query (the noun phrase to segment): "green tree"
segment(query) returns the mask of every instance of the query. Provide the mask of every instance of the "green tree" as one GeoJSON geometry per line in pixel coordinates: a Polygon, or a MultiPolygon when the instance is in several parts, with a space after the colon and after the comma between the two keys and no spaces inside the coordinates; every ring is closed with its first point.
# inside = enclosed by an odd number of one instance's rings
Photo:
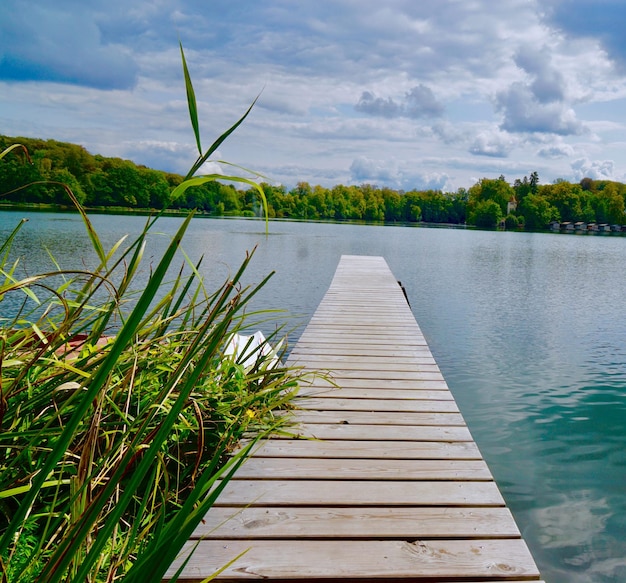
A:
{"type": "Polygon", "coordinates": [[[170,204],[170,188],[163,172],[143,167],[139,167],[138,171],[140,180],[144,183],[148,196],[147,206],[157,209],[167,208],[170,204]]]}
{"type": "MultiPolygon", "coordinates": [[[[76,177],[66,168],[61,168],[52,172],[49,179],[68,186],[81,204],[85,201],[86,195],[81,185],[76,177]]],[[[50,185],[48,189],[50,193],[50,202],[67,205],[72,203],[63,187],[59,185],[50,185]]]]}
{"type": "Polygon", "coordinates": [[[518,212],[520,212],[524,220],[525,227],[532,230],[546,229],[551,220],[560,220],[558,210],[549,203],[546,197],[539,194],[528,194],[521,202],[518,208],[518,212]]]}
{"type": "Polygon", "coordinates": [[[374,186],[367,184],[363,184],[360,188],[365,200],[365,208],[364,219],[370,221],[384,221],[385,215],[385,204],[380,189],[374,186]]]}
{"type": "Polygon", "coordinates": [[[545,196],[549,203],[557,209],[562,221],[576,221],[583,220],[583,206],[580,201],[583,197],[583,192],[579,184],[572,184],[566,181],[561,180],[551,185],[545,185],[540,189],[541,194],[545,196]]]}
{"type": "Polygon", "coordinates": [[[504,214],[499,204],[494,200],[488,199],[490,200],[481,200],[476,203],[469,215],[468,222],[482,228],[494,228],[498,226],[504,217],[504,214]]]}
{"type": "Polygon", "coordinates": [[[308,201],[311,207],[315,209],[315,218],[320,218],[325,219],[334,218],[335,212],[332,197],[327,189],[319,185],[315,185],[311,190],[308,196],[308,201]]]}
{"type": "Polygon", "coordinates": [[[421,209],[422,216],[422,220],[426,222],[437,223],[444,223],[449,221],[450,209],[451,206],[450,199],[444,196],[441,191],[429,190],[420,193],[420,201],[419,205],[421,209]]]}
{"type": "MultiPolygon", "coordinates": [[[[214,201],[223,205],[223,211],[221,214],[237,215],[241,209],[240,200],[236,188],[231,184],[226,184],[214,182],[217,186],[217,195],[214,201]]],[[[256,204],[255,210],[260,211],[256,214],[262,215],[258,195],[256,190],[252,191],[256,204]]],[[[206,184],[212,184],[211,182],[206,184]]]]}
{"type": "Polygon", "coordinates": [[[505,218],[504,220],[505,228],[508,230],[513,230],[518,228],[520,223],[519,219],[516,215],[512,214],[508,214],[505,218]]]}
{"type": "Polygon", "coordinates": [[[539,186],[539,178],[538,173],[535,171],[531,173],[529,181],[531,193],[533,194],[537,194],[539,186]]]}
{"type": "Polygon", "coordinates": [[[16,203],[31,202],[45,202],[48,195],[47,188],[42,184],[31,184],[44,180],[38,168],[34,163],[30,163],[22,156],[18,153],[12,154],[3,158],[0,164],[0,201],[4,201],[16,203]]]}
{"type": "Polygon", "coordinates": [[[384,209],[384,220],[388,222],[394,222],[402,220],[402,200],[401,196],[397,191],[387,188],[381,188],[381,194],[383,199],[384,209]]]}
{"type": "Polygon", "coordinates": [[[467,213],[468,191],[464,188],[460,188],[454,193],[450,193],[446,195],[449,200],[448,222],[455,224],[462,224],[466,222],[467,218],[467,213]]]}
{"type": "Polygon", "coordinates": [[[595,185],[593,179],[586,177],[582,179],[581,178],[580,185],[582,190],[585,191],[595,191],[595,185]]]}
{"type": "Polygon", "coordinates": [[[408,222],[418,222],[422,220],[421,200],[420,193],[416,191],[408,191],[403,196],[403,219],[408,222]]]}
{"type": "MultiPolygon", "coordinates": [[[[515,198],[515,190],[507,183],[503,176],[497,179],[490,179],[484,178],[470,188],[468,192],[469,197],[468,204],[468,215],[472,216],[478,208],[479,203],[487,201],[492,201],[498,204],[500,208],[502,216],[506,214],[509,201],[515,198]]],[[[488,207],[483,207],[482,213],[488,207]]],[[[468,222],[474,224],[469,218],[468,222]]]]}
{"type": "Polygon", "coordinates": [[[352,195],[350,188],[340,184],[333,187],[330,194],[332,198],[335,213],[333,218],[337,220],[343,220],[352,218],[354,214],[352,195]]]}
{"type": "Polygon", "coordinates": [[[87,202],[91,204],[106,206],[140,207],[147,208],[150,202],[150,195],[146,183],[142,178],[136,165],[129,161],[118,158],[103,158],[100,169],[90,176],[89,190],[87,192],[87,202]]]}

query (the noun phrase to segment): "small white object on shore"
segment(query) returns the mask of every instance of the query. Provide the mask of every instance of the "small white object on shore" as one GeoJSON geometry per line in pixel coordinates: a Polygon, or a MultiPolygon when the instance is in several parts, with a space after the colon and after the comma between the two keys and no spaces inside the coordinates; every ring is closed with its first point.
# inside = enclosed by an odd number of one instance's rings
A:
{"type": "Polygon", "coordinates": [[[273,368],[279,361],[276,350],[270,346],[261,331],[257,331],[253,335],[249,336],[241,335],[237,333],[233,334],[225,349],[224,356],[231,356],[234,361],[244,366],[245,370],[251,368],[261,357],[267,360],[266,368],[273,368]]]}

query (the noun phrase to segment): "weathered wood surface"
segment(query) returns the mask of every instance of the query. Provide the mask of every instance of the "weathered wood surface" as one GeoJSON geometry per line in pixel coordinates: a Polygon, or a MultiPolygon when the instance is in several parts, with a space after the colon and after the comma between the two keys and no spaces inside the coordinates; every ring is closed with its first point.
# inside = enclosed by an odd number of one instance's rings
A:
{"type": "MultiPolygon", "coordinates": [[[[302,386],[290,434],[277,435],[256,445],[250,459],[238,470],[189,542],[185,552],[196,548],[179,581],[200,581],[227,566],[215,579],[222,582],[252,579],[287,582],[351,580],[355,582],[377,580],[470,582],[501,581],[539,581],[540,574],[435,362],[399,286],[382,258],[343,256],[327,294],[290,355],[289,364],[320,372],[302,386]]],[[[168,575],[172,575],[180,563],[174,563],[168,575]]]]}

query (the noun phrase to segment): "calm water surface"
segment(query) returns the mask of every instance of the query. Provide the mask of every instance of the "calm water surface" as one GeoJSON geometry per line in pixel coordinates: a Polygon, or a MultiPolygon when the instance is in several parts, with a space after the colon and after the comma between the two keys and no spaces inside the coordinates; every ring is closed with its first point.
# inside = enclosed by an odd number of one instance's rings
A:
{"type": "MultiPolygon", "coordinates": [[[[262,221],[194,219],[183,244],[192,259],[205,254],[205,276],[217,286],[238,266],[248,250],[258,246],[247,280],[257,282],[273,269],[277,272],[255,303],[258,308],[281,308],[289,311],[290,343],[294,343],[328,287],[341,254],[383,255],[405,287],[414,313],[472,431],[548,583],[626,582],[626,305],[624,287],[626,280],[626,237],[490,232],[423,228],[272,222],[266,239],[262,221]]],[[[32,213],[14,246],[30,273],[51,267],[45,248],[65,267],[93,263],[83,225],[75,215],[32,213]]],[[[143,218],[93,215],[94,224],[109,246],[123,234],[139,232],[143,218]]],[[[159,222],[160,235],[152,236],[147,255],[157,258],[181,220],[168,218],[159,222]]],[[[3,238],[24,213],[0,211],[0,233],[3,238]]]]}

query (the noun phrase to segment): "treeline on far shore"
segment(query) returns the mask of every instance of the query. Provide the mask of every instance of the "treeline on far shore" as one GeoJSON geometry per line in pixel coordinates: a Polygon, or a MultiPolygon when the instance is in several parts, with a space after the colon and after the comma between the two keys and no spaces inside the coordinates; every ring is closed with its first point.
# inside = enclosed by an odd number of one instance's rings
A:
{"type": "MultiPolygon", "coordinates": [[[[331,188],[300,182],[293,189],[263,183],[270,217],[312,220],[351,220],[385,222],[419,222],[475,225],[486,228],[501,226],[508,228],[546,229],[552,221],[625,225],[626,184],[612,181],[584,178],[578,183],[559,180],[551,184],[540,184],[537,172],[510,183],[502,176],[496,179],[484,178],[468,188],[461,188],[454,192],[431,190],[400,191],[368,184],[356,185],[337,185],[331,188]]],[[[258,216],[261,208],[256,189],[239,189],[231,184],[212,182],[189,188],[179,199],[171,200],[171,192],[183,180],[182,176],[148,168],[123,159],[92,155],[79,145],[49,140],[0,136],[0,151],[16,143],[24,144],[30,154],[30,161],[17,149],[0,161],[0,203],[69,205],[67,194],[59,183],[69,186],[79,201],[87,207],[122,208],[139,210],[168,208],[175,210],[196,209],[202,213],[215,216],[258,216]]]]}

